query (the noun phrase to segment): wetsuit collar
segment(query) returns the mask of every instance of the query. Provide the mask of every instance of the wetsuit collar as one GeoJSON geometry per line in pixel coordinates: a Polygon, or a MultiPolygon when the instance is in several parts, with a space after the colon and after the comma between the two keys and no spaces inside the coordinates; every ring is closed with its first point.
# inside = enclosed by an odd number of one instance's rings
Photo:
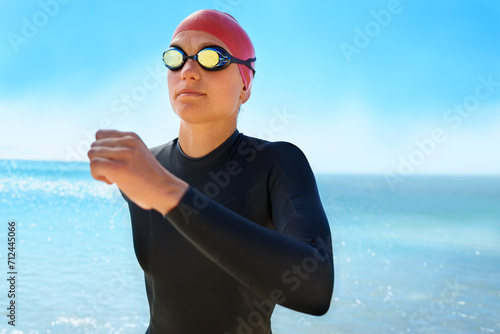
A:
{"type": "Polygon", "coordinates": [[[236,141],[240,134],[237,128],[233,133],[228,139],[215,149],[206,155],[201,157],[197,158],[190,157],[183,152],[180,146],[178,139],[176,141],[175,146],[176,146],[175,150],[179,159],[185,163],[191,163],[200,164],[204,162],[208,162],[216,160],[221,155],[229,149],[236,141]]]}

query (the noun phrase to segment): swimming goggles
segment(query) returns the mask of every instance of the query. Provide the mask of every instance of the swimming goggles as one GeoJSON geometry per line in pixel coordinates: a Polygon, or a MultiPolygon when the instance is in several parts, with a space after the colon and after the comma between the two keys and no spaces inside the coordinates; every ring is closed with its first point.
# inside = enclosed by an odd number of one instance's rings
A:
{"type": "Polygon", "coordinates": [[[252,68],[251,63],[256,61],[256,58],[252,58],[245,60],[239,59],[230,55],[227,51],[220,47],[215,45],[205,47],[199,51],[196,55],[189,56],[181,49],[175,46],[168,48],[163,54],[163,60],[166,67],[173,71],[181,70],[188,59],[196,60],[203,69],[210,71],[216,71],[224,69],[232,63],[241,64],[246,66],[251,69],[255,76],[255,70],[252,68]]]}

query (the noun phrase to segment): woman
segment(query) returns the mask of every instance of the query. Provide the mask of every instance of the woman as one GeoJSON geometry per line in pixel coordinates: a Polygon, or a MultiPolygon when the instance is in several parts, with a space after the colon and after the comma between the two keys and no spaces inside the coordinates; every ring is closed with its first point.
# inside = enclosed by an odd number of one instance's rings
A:
{"type": "Polygon", "coordinates": [[[276,304],[309,314],[322,315],[328,310],[333,288],[333,268],[330,230],[318,194],[314,177],[305,157],[297,147],[285,142],[273,143],[243,135],[237,131],[237,118],[240,106],[249,99],[254,74],[255,54],[252,42],[236,20],[227,14],[212,10],[202,10],[189,15],[176,29],[170,46],[164,54],[164,61],[168,69],[168,87],[172,107],[181,120],[178,138],[150,151],[136,134],[109,130],[99,130],[89,152],[91,172],[95,179],[118,186],[129,204],[136,255],[144,271],[151,318],[147,333],[271,333],[270,318],[276,304]]]}

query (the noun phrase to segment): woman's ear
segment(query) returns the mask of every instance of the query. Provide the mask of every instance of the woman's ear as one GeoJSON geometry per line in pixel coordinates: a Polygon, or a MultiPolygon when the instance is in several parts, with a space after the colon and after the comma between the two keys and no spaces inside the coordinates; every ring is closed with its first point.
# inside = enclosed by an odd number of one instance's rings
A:
{"type": "Polygon", "coordinates": [[[240,96],[241,104],[243,104],[249,99],[251,92],[251,88],[249,89],[247,89],[244,85],[241,91],[240,96]]]}

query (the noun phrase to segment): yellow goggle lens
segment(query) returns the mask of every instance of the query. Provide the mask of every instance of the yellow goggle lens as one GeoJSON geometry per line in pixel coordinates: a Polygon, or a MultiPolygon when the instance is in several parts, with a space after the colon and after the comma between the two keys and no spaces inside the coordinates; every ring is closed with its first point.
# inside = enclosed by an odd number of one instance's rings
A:
{"type": "Polygon", "coordinates": [[[205,67],[210,68],[214,68],[219,62],[219,56],[217,52],[213,50],[202,50],[202,51],[198,53],[198,59],[199,63],[205,67]]]}
{"type": "Polygon", "coordinates": [[[170,50],[164,53],[164,62],[169,66],[174,68],[179,66],[182,64],[183,60],[183,56],[179,51],[175,50],[170,50]]]}

